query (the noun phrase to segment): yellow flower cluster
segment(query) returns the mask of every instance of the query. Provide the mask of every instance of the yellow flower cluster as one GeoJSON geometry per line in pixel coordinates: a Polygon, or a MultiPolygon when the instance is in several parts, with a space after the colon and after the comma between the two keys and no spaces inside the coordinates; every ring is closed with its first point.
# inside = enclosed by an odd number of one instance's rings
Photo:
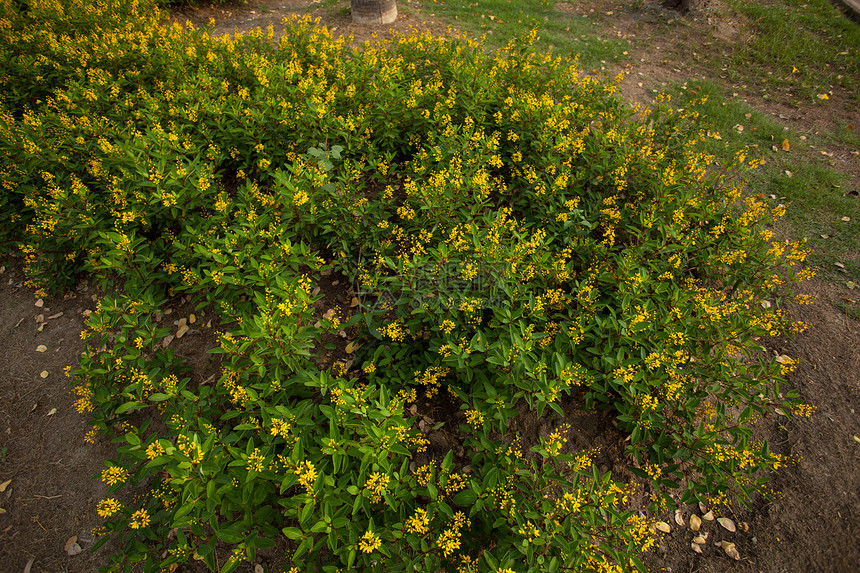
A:
{"type": "Polygon", "coordinates": [[[483,426],[484,422],[484,418],[483,414],[479,411],[475,410],[467,410],[465,413],[467,423],[471,426],[476,430],[480,430],[483,426]]]}
{"type": "Polygon", "coordinates": [[[461,512],[456,512],[452,517],[448,524],[448,528],[441,533],[436,542],[437,546],[445,557],[448,557],[461,546],[461,531],[464,526],[469,528],[471,521],[461,512]]]}
{"type": "Polygon", "coordinates": [[[388,486],[390,479],[388,475],[381,474],[377,472],[375,472],[370,475],[366,481],[364,488],[371,503],[377,503],[381,501],[382,497],[388,486]]]}
{"type": "Polygon", "coordinates": [[[247,464],[247,468],[249,472],[261,472],[265,470],[265,465],[266,457],[261,453],[259,448],[255,448],[252,453],[248,457],[247,464]]]}
{"type": "Polygon", "coordinates": [[[132,514],[131,519],[129,526],[132,529],[140,529],[144,528],[148,526],[150,522],[150,517],[146,509],[141,509],[136,511],[132,514]]]}
{"type": "Polygon", "coordinates": [[[365,553],[371,553],[376,550],[381,546],[381,540],[375,533],[368,531],[359,539],[358,548],[365,553]]]}
{"type": "Polygon", "coordinates": [[[426,535],[429,530],[429,518],[426,510],[422,508],[418,508],[413,515],[408,518],[405,525],[405,528],[408,533],[413,533],[420,536],[426,535]]]}
{"type": "Polygon", "coordinates": [[[128,477],[128,472],[120,466],[110,466],[101,472],[101,480],[105,483],[111,486],[120,483],[124,483],[128,477]]]}
{"type": "Polygon", "coordinates": [[[308,495],[313,495],[314,484],[317,478],[317,472],[312,462],[308,461],[303,461],[294,470],[298,478],[300,484],[305,488],[308,495]]]}
{"type": "Polygon", "coordinates": [[[123,509],[122,503],[113,498],[98,501],[97,508],[97,512],[100,517],[107,518],[119,512],[123,509]]]}

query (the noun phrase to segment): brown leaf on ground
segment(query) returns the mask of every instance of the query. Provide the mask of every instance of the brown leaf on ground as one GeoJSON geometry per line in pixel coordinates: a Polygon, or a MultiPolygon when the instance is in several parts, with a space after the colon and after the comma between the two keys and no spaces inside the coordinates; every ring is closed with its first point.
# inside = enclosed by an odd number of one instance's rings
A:
{"type": "Polygon", "coordinates": [[[736,548],[735,544],[727,541],[722,541],[720,544],[723,549],[727,555],[737,561],[741,560],[740,559],[740,555],[736,548]]]}
{"type": "Polygon", "coordinates": [[[64,550],[67,554],[71,555],[75,555],[81,552],[81,549],[77,542],[77,536],[73,536],[68,538],[64,546],[64,550]]]}
{"type": "Polygon", "coordinates": [[[700,517],[694,513],[690,518],[690,526],[691,530],[695,532],[699,531],[702,522],[700,517]]]}

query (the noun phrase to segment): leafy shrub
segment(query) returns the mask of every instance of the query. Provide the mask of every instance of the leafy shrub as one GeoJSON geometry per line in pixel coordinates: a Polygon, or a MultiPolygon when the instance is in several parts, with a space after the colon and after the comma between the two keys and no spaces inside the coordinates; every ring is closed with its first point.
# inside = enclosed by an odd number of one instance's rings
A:
{"type": "Polygon", "coordinates": [[[711,134],[697,125],[696,111],[673,110],[665,97],[655,109],[627,108],[612,85],[582,75],[574,63],[532,51],[533,35],[491,54],[471,40],[412,36],[354,51],[308,20],[293,21],[280,44],[264,33],[213,39],[205,31],[166,25],[148,2],[33,1],[25,14],[3,3],[0,145],[4,241],[18,244],[36,288],[68,288],[82,272],[96,276],[107,293],[87,320],[88,349],[73,373],[78,409],[93,416],[93,433],[114,437],[121,447],[100,476],[115,492],[127,485],[145,492],[133,501],[113,496],[98,504],[106,535],[122,538],[124,551],[111,559],[116,570],[139,561],[148,572],[196,559],[229,572],[262,548],[285,544],[286,567],[304,569],[512,571],[609,570],[642,566],[637,556],[656,542],[650,521],[626,510],[630,492],[645,486],[655,510],[696,499],[724,505],[767,490],[762,476],[785,461],[752,438],[751,423],[776,409],[804,411],[792,394],[780,392],[781,375],[792,365],[760,354],[760,338],[799,330],[779,310],[792,282],[808,277],[802,245],[772,241],[767,226],[784,211],[753,195],[741,200],[740,172],[756,165],[740,153],[732,165],[718,166],[696,146],[711,134]],[[586,406],[613,411],[643,483],[620,485],[594,467],[589,453],[570,449],[564,425],[535,444],[524,444],[510,431],[510,421],[524,412],[549,419],[580,395],[586,406]],[[221,365],[215,381],[206,380],[168,345],[174,332],[162,309],[177,296],[188,296],[212,321],[199,328],[221,365]],[[420,398],[451,405],[450,430],[464,436],[465,461],[430,450],[412,407],[420,398]],[[314,285],[333,270],[354,286],[352,302],[325,312],[314,285]],[[327,363],[321,353],[343,331],[350,346],[327,363]]]}

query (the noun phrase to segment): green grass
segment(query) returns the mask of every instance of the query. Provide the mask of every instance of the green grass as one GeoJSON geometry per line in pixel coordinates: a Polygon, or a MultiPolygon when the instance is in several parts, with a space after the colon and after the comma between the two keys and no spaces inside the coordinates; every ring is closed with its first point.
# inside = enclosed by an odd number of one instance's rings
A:
{"type": "Polygon", "coordinates": [[[536,27],[540,36],[538,47],[552,50],[562,56],[579,54],[583,67],[598,69],[608,64],[626,60],[630,45],[628,41],[617,38],[608,38],[606,32],[590,19],[574,13],[575,3],[556,2],[549,0],[438,0],[424,0],[423,11],[432,13],[465,31],[477,36],[486,35],[487,44],[491,47],[502,47],[511,39],[521,35],[536,27]]]}
{"type": "Polygon", "coordinates": [[[758,83],[766,90],[777,90],[781,97],[802,105],[814,102],[818,94],[827,93],[835,87],[845,88],[856,102],[860,102],[860,26],[847,19],[828,0],[767,0],[759,2],[750,2],[746,0],[728,0],[728,4],[745,18],[742,35],[747,40],[733,43],[728,68],[730,81],[758,83]],[[767,69],[772,75],[760,72],[767,69]]]}

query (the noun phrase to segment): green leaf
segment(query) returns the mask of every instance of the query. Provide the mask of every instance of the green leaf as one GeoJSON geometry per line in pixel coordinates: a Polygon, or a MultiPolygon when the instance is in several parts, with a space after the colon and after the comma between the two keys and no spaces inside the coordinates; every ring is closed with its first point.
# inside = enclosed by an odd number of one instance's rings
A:
{"type": "Polygon", "coordinates": [[[471,489],[464,489],[456,494],[453,500],[454,504],[462,507],[466,507],[472,505],[477,499],[477,494],[471,489]]]}
{"type": "Polygon", "coordinates": [[[117,414],[121,414],[129,411],[141,409],[146,406],[143,403],[136,401],[133,402],[128,402],[124,403],[117,408],[116,411],[117,414]]]}
{"type": "Polygon", "coordinates": [[[294,540],[301,538],[304,535],[300,529],[293,527],[286,527],[281,530],[287,538],[294,540]]]}

